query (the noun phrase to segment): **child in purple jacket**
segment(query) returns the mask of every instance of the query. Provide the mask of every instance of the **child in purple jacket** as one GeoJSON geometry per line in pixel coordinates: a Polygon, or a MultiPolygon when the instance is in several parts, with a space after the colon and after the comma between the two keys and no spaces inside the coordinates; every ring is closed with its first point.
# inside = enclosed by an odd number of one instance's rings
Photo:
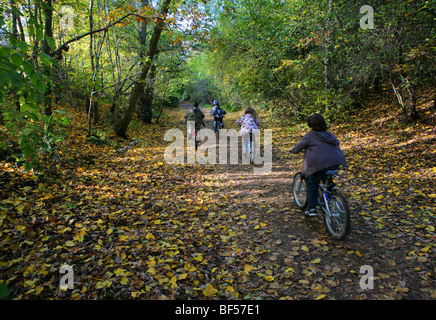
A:
{"type": "Polygon", "coordinates": [[[241,127],[240,133],[242,137],[242,151],[244,155],[248,151],[248,145],[249,139],[251,134],[259,134],[259,127],[261,124],[260,120],[256,117],[256,111],[251,107],[247,107],[244,112],[244,115],[239,118],[236,122],[237,125],[241,127]]]}
{"type": "Polygon", "coordinates": [[[325,183],[326,177],[325,173],[329,170],[337,170],[340,165],[346,166],[345,156],[339,146],[339,141],[331,132],[327,131],[327,125],[323,116],[317,112],[307,118],[307,123],[311,130],[302,138],[300,142],[291,149],[291,153],[298,153],[304,150],[304,158],[303,165],[307,188],[307,196],[308,208],[305,214],[311,216],[316,216],[316,206],[318,194],[318,186],[321,180],[325,183]]]}

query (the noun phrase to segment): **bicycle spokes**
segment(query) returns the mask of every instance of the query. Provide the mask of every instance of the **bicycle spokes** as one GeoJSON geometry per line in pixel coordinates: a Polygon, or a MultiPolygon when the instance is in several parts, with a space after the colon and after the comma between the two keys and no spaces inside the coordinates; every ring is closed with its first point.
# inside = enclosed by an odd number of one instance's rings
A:
{"type": "MultiPolygon", "coordinates": [[[[339,240],[343,239],[348,234],[350,227],[350,214],[348,204],[345,198],[340,193],[335,190],[329,190],[321,184],[319,186],[319,194],[317,202],[317,205],[322,208],[325,223],[328,231],[333,238],[339,240]]],[[[307,190],[306,181],[302,172],[294,174],[292,189],[292,193],[296,204],[300,209],[304,210],[308,205],[307,198],[307,190]]],[[[330,184],[337,188],[332,181],[330,184]]]]}
{"type": "Polygon", "coordinates": [[[328,206],[325,211],[325,220],[328,230],[333,237],[337,239],[342,239],[348,233],[349,225],[349,211],[348,206],[345,199],[339,194],[331,194],[327,202],[328,206]]]}

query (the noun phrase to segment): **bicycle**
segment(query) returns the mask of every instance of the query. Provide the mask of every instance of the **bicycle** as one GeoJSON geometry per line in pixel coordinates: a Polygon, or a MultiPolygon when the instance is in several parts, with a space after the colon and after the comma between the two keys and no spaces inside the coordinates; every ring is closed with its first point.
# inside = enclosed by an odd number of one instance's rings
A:
{"type": "Polygon", "coordinates": [[[199,141],[197,139],[197,135],[199,130],[198,128],[194,126],[195,127],[188,126],[188,137],[190,140],[194,140],[195,148],[196,151],[198,148],[199,141]]]}
{"type": "Polygon", "coordinates": [[[219,131],[220,129],[224,128],[223,118],[217,119],[219,118],[215,118],[214,121],[214,131],[215,133],[219,131]]]}
{"type": "Polygon", "coordinates": [[[255,140],[253,140],[253,133],[251,129],[247,132],[243,133],[243,138],[242,136],[243,141],[243,145],[245,140],[243,139],[248,139],[247,144],[247,150],[243,151],[243,160],[244,162],[244,158],[248,157],[250,162],[250,164],[254,164],[255,154],[255,140]],[[248,137],[246,136],[244,135],[248,135],[248,137]]]}
{"type": "MultiPolygon", "coordinates": [[[[338,174],[338,170],[330,170],[326,172],[327,179],[325,185],[321,182],[319,185],[319,193],[317,205],[321,208],[324,214],[324,220],[327,230],[332,237],[337,240],[342,240],[349,233],[350,227],[350,216],[349,207],[346,199],[336,190],[337,188],[333,181],[333,177],[338,174]]],[[[307,206],[307,193],[305,176],[303,172],[299,172],[294,175],[292,189],[294,200],[298,208],[304,210],[307,206]]]]}

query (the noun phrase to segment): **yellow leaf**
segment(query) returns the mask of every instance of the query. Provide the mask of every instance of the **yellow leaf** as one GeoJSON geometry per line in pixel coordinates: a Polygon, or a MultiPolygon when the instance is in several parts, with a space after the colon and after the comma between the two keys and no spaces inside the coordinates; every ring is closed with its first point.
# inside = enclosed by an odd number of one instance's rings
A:
{"type": "Polygon", "coordinates": [[[314,299],[316,300],[320,300],[324,298],[325,296],[325,294],[322,294],[318,296],[314,299]]]}
{"type": "Polygon", "coordinates": [[[302,250],[307,252],[308,250],[309,252],[309,248],[308,247],[303,245],[301,248],[302,250]]]}
{"type": "Polygon", "coordinates": [[[153,234],[149,233],[146,235],[146,239],[149,240],[154,240],[155,238],[155,236],[153,234]]]}
{"type": "Polygon", "coordinates": [[[217,289],[213,288],[209,283],[206,288],[203,290],[203,294],[208,297],[212,297],[213,296],[217,293],[217,289]]]}
{"type": "Polygon", "coordinates": [[[201,261],[199,262],[203,261],[203,257],[202,254],[196,254],[198,255],[194,257],[194,260],[201,261]]]}
{"type": "Polygon", "coordinates": [[[312,260],[311,263],[316,264],[320,262],[322,260],[319,258],[312,260]]]}
{"type": "Polygon", "coordinates": [[[209,210],[208,209],[207,205],[206,207],[205,205],[202,209],[205,211],[209,210]]]}
{"type": "Polygon", "coordinates": [[[16,228],[16,230],[21,231],[26,229],[26,227],[22,225],[18,225],[14,228],[16,228]]]}
{"type": "Polygon", "coordinates": [[[172,288],[178,287],[177,286],[177,282],[176,284],[177,279],[178,278],[174,276],[170,279],[169,283],[170,283],[172,288]]]}
{"type": "Polygon", "coordinates": [[[226,288],[226,292],[232,293],[235,292],[234,288],[231,286],[227,286],[226,288]]]}
{"type": "Polygon", "coordinates": [[[260,225],[262,227],[266,226],[268,224],[261,222],[260,225]]]}
{"type": "Polygon", "coordinates": [[[272,276],[267,276],[263,278],[267,281],[274,281],[274,277],[272,276]]]}
{"type": "Polygon", "coordinates": [[[120,240],[123,241],[127,241],[128,240],[128,236],[124,235],[120,235],[120,240]]]}
{"type": "Polygon", "coordinates": [[[110,227],[107,231],[107,234],[110,235],[113,231],[112,227],[111,229],[110,227]]]}
{"type": "Polygon", "coordinates": [[[240,218],[245,219],[246,219],[246,214],[242,215],[241,214],[240,218]]]}
{"type": "Polygon", "coordinates": [[[138,292],[132,292],[131,295],[132,298],[138,298],[143,292],[144,291],[140,292],[142,291],[138,292]]]}
{"type": "Polygon", "coordinates": [[[292,273],[296,271],[291,267],[290,267],[286,269],[285,272],[286,273],[292,273]]]}
{"type": "Polygon", "coordinates": [[[65,244],[66,246],[71,247],[75,245],[73,241],[66,241],[65,244]]]}
{"type": "Polygon", "coordinates": [[[319,284],[313,284],[311,287],[311,289],[315,290],[320,291],[322,290],[322,286],[319,284]]]}
{"type": "Polygon", "coordinates": [[[430,249],[430,246],[428,246],[423,248],[422,247],[421,252],[427,253],[430,249]]]}
{"type": "Polygon", "coordinates": [[[25,286],[28,286],[33,288],[35,286],[34,282],[36,281],[28,280],[24,282],[25,286]]]}
{"type": "Polygon", "coordinates": [[[122,268],[118,268],[118,269],[114,271],[114,274],[117,276],[124,273],[125,270],[122,268]]]}
{"type": "Polygon", "coordinates": [[[260,228],[259,225],[257,225],[253,228],[255,229],[259,229],[260,228]]]}
{"type": "Polygon", "coordinates": [[[185,272],[184,274],[180,274],[178,278],[178,280],[181,280],[186,279],[187,275],[185,272]]]}
{"type": "Polygon", "coordinates": [[[255,268],[251,265],[245,264],[244,269],[244,271],[248,272],[254,269],[255,268]]]}
{"type": "Polygon", "coordinates": [[[155,269],[152,267],[148,269],[147,272],[153,275],[157,274],[156,273],[155,269]]]}
{"type": "Polygon", "coordinates": [[[119,282],[124,285],[128,283],[128,279],[124,277],[125,278],[121,278],[123,279],[119,282]]]}
{"type": "Polygon", "coordinates": [[[355,253],[359,258],[362,257],[362,254],[358,251],[355,252],[355,253]]]}

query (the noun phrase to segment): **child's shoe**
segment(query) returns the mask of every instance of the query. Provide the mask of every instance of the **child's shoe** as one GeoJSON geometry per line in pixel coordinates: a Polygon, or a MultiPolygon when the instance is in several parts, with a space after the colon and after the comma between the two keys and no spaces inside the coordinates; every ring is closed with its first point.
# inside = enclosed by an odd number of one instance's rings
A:
{"type": "Polygon", "coordinates": [[[317,214],[316,209],[308,209],[303,213],[307,216],[317,216],[317,214]]]}

